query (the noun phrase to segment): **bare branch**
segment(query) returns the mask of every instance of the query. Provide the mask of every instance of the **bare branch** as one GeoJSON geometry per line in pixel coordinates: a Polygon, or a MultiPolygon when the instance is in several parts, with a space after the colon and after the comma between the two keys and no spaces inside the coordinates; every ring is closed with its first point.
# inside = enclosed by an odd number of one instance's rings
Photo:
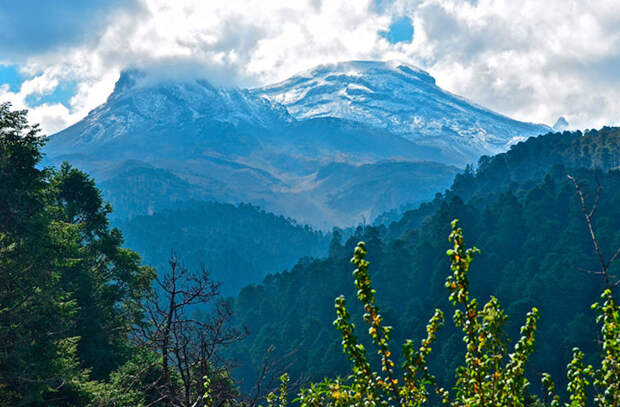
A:
{"type": "MultiPolygon", "coordinates": [[[[186,267],[182,265],[174,252],[172,252],[168,270],[157,278],[154,292],[145,307],[148,321],[137,333],[138,340],[142,340],[152,350],[161,355],[161,363],[162,377],[155,382],[162,384],[160,401],[166,401],[176,406],[188,407],[194,405],[202,405],[203,376],[217,374],[228,371],[228,366],[218,355],[219,349],[235,342],[247,335],[247,330],[234,329],[228,326],[232,313],[227,304],[219,300],[219,284],[210,280],[208,271],[202,266],[198,273],[190,273],[186,267]],[[205,309],[209,303],[214,303],[208,318],[189,314],[198,309],[205,309]],[[174,383],[174,376],[180,378],[181,384],[174,383]]],[[[234,395],[221,384],[221,400],[230,400],[234,395]]],[[[223,377],[229,377],[228,372],[223,377]]]]}
{"type": "Polygon", "coordinates": [[[617,260],[620,255],[620,246],[615,253],[608,262],[607,264],[607,268],[609,268],[614,261],[617,260]]]}
{"type": "Polygon", "coordinates": [[[596,180],[597,184],[597,186],[595,194],[595,199],[592,207],[588,215],[589,218],[592,218],[597,208],[599,201],[602,188],[597,178],[596,180]]]}
{"type": "MultiPolygon", "coordinates": [[[[612,284],[607,272],[609,263],[605,263],[597,237],[595,233],[592,221],[592,217],[597,207],[599,201],[600,193],[602,189],[597,178],[597,185],[595,201],[590,211],[587,210],[584,195],[576,179],[570,175],[567,176],[573,183],[577,192],[585,219],[587,224],[591,239],[593,243],[595,251],[600,263],[601,269],[600,273],[595,273],[602,275],[606,287],[611,290],[612,284]]],[[[616,253],[612,258],[612,262],[617,257],[618,253],[617,251],[616,253]]]]}
{"type": "Polygon", "coordinates": [[[603,272],[599,271],[594,271],[585,269],[578,267],[577,266],[578,271],[582,272],[586,274],[595,275],[603,275],[603,272]]]}

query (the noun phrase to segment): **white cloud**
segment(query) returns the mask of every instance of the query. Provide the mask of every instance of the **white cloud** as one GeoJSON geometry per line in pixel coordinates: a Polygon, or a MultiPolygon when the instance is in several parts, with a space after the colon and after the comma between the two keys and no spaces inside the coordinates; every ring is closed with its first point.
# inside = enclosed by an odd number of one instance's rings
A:
{"type": "Polygon", "coordinates": [[[619,124],[620,102],[620,2],[612,0],[592,2],[571,0],[477,1],[448,0],[394,1],[345,0],[265,1],[229,0],[224,2],[193,0],[142,0],[142,7],[119,9],[105,20],[109,22],[96,40],[54,48],[19,61],[23,71],[36,76],[15,93],[0,89],[0,99],[11,100],[18,107],[25,107],[26,95],[48,92],[63,81],[76,80],[79,92],[70,100],[71,110],[59,104],[40,106],[32,109],[31,118],[40,120],[45,131],[52,133],[81,118],[91,109],[104,102],[121,70],[130,67],[149,69],[161,75],[185,78],[201,75],[221,85],[254,86],[276,81],[317,64],[350,59],[398,59],[426,69],[436,78],[440,86],[490,108],[518,119],[552,124],[561,114],[575,127],[598,127],[605,124],[619,124]],[[379,33],[387,29],[392,19],[404,15],[411,16],[415,31],[412,43],[389,44],[379,33]]]}
{"type": "Polygon", "coordinates": [[[427,67],[437,78],[440,85],[454,92],[467,96],[481,104],[522,120],[551,123],[563,114],[574,127],[599,127],[606,124],[620,124],[620,102],[616,96],[620,91],[620,29],[620,3],[616,1],[587,2],[554,0],[513,2],[480,0],[476,5],[459,1],[439,0],[425,2],[415,8],[418,25],[416,33],[424,29],[432,61],[427,67]]]}

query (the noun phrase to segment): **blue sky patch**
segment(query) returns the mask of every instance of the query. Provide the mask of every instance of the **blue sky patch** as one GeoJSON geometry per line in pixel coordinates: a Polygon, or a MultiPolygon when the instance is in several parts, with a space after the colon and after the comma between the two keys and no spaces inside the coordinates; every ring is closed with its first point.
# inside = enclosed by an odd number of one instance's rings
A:
{"type": "Polygon", "coordinates": [[[8,84],[10,92],[18,92],[22,83],[24,82],[25,78],[20,74],[16,65],[0,65],[0,85],[8,84]]]}
{"type": "Polygon", "coordinates": [[[0,53],[4,61],[16,62],[34,54],[47,52],[61,47],[95,42],[105,29],[110,14],[120,9],[127,10],[136,14],[145,9],[138,0],[90,0],[86,1],[66,0],[2,0],[0,8],[0,53]]]}
{"type": "Polygon", "coordinates": [[[71,108],[69,101],[77,92],[77,81],[65,81],[67,82],[62,82],[50,93],[42,95],[35,95],[33,94],[26,96],[25,101],[29,107],[35,107],[47,103],[49,104],[60,103],[69,109],[71,108]]]}
{"type": "Polygon", "coordinates": [[[393,5],[394,1],[395,0],[373,0],[373,2],[371,6],[373,10],[377,13],[382,13],[387,9],[393,5]]]}
{"type": "Polygon", "coordinates": [[[387,39],[389,43],[395,44],[401,42],[411,42],[413,38],[414,30],[413,24],[411,18],[407,16],[404,16],[393,21],[389,27],[389,31],[384,31],[380,33],[383,37],[387,39]]]}

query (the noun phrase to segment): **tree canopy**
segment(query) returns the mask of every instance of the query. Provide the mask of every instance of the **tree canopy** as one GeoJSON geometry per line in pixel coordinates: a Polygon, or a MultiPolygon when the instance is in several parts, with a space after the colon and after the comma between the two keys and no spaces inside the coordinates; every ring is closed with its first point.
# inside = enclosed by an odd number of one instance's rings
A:
{"type": "Polygon", "coordinates": [[[143,266],[137,254],[124,248],[121,232],[109,225],[108,218],[111,208],[104,202],[92,179],[84,173],[65,164],[59,169],[40,168],[41,148],[45,141],[38,128],[28,124],[25,111],[12,111],[10,104],[0,104],[0,347],[0,401],[6,405],[23,405],[82,404],[92,380],[105,378],[128,359],[132,351],[128,338],[131,327],[142,319],[141,302],[150,290],[153,271],[143,266]]]}

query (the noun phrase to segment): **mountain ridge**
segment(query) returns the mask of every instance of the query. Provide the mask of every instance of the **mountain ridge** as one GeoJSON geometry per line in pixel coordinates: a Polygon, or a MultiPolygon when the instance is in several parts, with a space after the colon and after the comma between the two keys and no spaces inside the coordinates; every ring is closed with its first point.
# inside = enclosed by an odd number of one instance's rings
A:
{"type": "Polygon", "coordinates": [[[498,113],[438,87],[434,78],[426,71],[395,61],[347,61],[331,64],[320,65],[277,83],[254,89],[252,91],[286,107],[291,115],[297,119],[304,119],[329,116],[348,119],[388,130],[415,142],[449,148],[444,139],[462,144],[456,151],[464,161],[469,162],[484,154],[494,154],[504,150],[511,144],[531,136],[549,132],[551,128],[545,125],[521,122],[498,113]]]}
{"type": "MultiPolygon", "coordinates": [[[[345,227],[407,203],[431,199],[435,192],[448,187],[453,175],[467,163],[473,161],[489,148],[471,149],[462,135],[443,126],[431,136],[410,137],[353,116],[324,115],[302,118],[288,111],[292,108],[270,98],[254,89],[224,88],[214,86],[205,80],[158,81],[139,71],[127,71],[122,74],[107,101],[78,123],[50,137],[46,150],[48,163],[56,164],[67,158],[99,180],[106,180],[103,189],[106,196],[119,210],[116,215],[120,218],[171,207],[183,194],[175,192],[172,197],[149,195],[148,202],[139,202],[145,189],[136,184],[142,175],[118,174],[115,169],[131,163],[166,171],[157,175],[157,188],[162,195],[167,191],[177,191],[184,182],[191,186],[188,199],[206,198],[229,203],[249,202],[271,211],[326,230],[336,226],[345,227]],[[353,167],[365,164],[364,173],[371,178],[384,177],[398,179],[387,186],[375,182],[376,193],[382,195],[361,205],[345,206],[339,198],[349,195],[340,184],[332,183],[330,189],[322,188],[316,180],[320,169],[332,163],[346,163],[349,176],[360,172],[353,167]],[[405,162],[415,180],[408,180],[403,167],[378,164],[386,161],[405,162]],[[132,201],[140,211],[128,209],[132,201]],[[386,173],[386,168],[394,169],[393,173],[386,173]]],[[[413,81],[422,89],[411,103],[427,100],[429,110],[444,106],[433,102],[433,97],[449,98],[451,109],[461,103],[436,87],[434,79],[424,71],[402,65],[395,67],[383,62],[352,62],[334,66],[370,66],[376,76],[365,78],[367,85],[374,88],[407,85],[402,94],[393,91],[395,98],[410,95],[413,81]]],[[[384,104],[386,109],[393,107],[390,94],[375,92],[376,104],[384,104]]],[[[341,75],[333,68],[319,68],[317,79],[341,75]]],[[[308,89],[323,98],[328,89],[308,89]]],[[[347,184],[356,185],[364,181],[359,179],[347,184]]]]}

